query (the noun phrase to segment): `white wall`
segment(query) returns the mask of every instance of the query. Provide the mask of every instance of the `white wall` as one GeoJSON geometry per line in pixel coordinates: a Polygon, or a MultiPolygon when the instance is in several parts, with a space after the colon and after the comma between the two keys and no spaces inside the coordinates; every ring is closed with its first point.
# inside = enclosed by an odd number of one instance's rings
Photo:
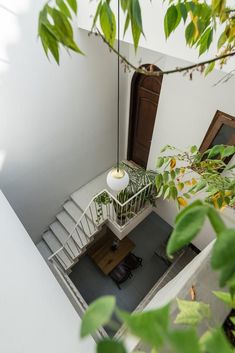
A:
{"type": "MultiPolygon", "coordinates": [[[[217,110],[220,110],[231,115],[235,116],[234,93],[233,95],[235,79],[233,78],[226,83],[215,86],[213,85],[224,75],[216,71],[206,78],[199,74],[195,74],[192,81],[180,74],[164,76],[162,86],[151,147],[148,164],[148,168],[155,169],[156,159],[160,152],[161,148],[168,144],[184,149],[192,145],[200,146],[208,128],[217,110]]],[[[178,211],[176,207],[172,202],[166,201],[159,201],[157,207],[157,213],[169,223],[173,225],[175,216],[178,211]]],[[[200,235],[193,243],[202,250],[213,238],[213,232],[208,224],[207,224],[200,235]]],[[[176,59],[168,57],[166,67],[185,65],[186,63],[176,59]]],[[[230,209],[225,211],[234,219],[234,212],[230,209]]]]}
{"type": "Polygon", "coordinates": [[[94,352],[94,340],[91,338],[81,341],[79,335],[81,320],[43,259],[3,194],[0,191],[0,236],[1,240],[0,255],[0,271],[1,283],[0,306],[1,317],[0,324],[1,337],[0,342],[0,351],[6,353],[40,353],[44,352],[57,353],[62,353],[66,352],[73,353],[85,352],[90,353],[94,352]]]}
{"type": "Polygon", "coordinates": [[[88,32],[80,30],[78,36],[80,45],[86,56],[73,55],[69,56],[63,52],[60,66],[48,61],[37,38],[37,25],[38,13],[45,1],[21,0],[1,1],[9,10],[0,7],[0,149],[0,163],[2,167],[0,178],[0,185],[32,238],[35,242],[39,241],[42,232],[50,223],[64,200],[74,191],[113,164],[116,157],[116,101],[116,57],[110,53],[98,38],[88,38],[88,32]]]}

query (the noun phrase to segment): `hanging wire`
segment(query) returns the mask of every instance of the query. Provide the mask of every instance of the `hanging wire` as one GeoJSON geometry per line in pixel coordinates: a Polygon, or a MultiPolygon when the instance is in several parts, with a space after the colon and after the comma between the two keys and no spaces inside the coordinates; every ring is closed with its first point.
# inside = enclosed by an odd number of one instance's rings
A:
{"type": "Polygon", "coordinates": [[[120,159],[119,151],[120,147],[120,123],[120,59],[119,55],[120,51],[120,0],[118,0],[118,7],[117,26],[117,48],[118,54],[117,58],[118,62],[118,77],[117,96],[117,170],[119,173],[119,167],[120,163],[119,159],[120,159]]]}

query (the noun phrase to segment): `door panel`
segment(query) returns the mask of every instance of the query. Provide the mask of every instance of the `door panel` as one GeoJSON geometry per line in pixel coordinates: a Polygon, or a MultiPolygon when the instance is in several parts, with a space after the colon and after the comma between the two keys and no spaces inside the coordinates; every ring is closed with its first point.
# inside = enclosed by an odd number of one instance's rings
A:
{"type": "Polygon", "coordinates": [[[128,148],[128,159],[130,159],[144,168],[146,168],[151,144],[152,137],[158,105],[162,79],[158,77],[150,77],[142,75],[139,75],[138,79],[133,82],[132,87],[131,107],[130,114],[129,139],[128,148]]]}
{"type": "Polygon", "coordinates": [[[136,116],[135,128],[133,144],[133,158],[136,163],[139,164],[145,168],[147,165],[148,157],[150,149],[153,131],[157,108],[157,102],[153,102],[151,99],[144,97],[138,96],[138,106],[136,116]]]}

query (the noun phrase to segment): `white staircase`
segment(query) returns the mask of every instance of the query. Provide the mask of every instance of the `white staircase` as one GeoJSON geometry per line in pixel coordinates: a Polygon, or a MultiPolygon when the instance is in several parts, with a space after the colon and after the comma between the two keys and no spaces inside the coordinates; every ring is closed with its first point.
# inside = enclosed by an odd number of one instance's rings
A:
{"type": "MultiPolygon", "coordinates": [[[[121,209],[125,210],[127,207],[126,203],[122,205],[115,197],[115,195],[106,189],[106,178],[108,170],[72,194],[69,200],[65,202],[62,209],[56,216],[56,220],[50,225],[48,230],[43,235],[38,247],[45,253],[45,248],[49,248],[47,253],[52,253],[51,258],[61,265],[64,270],[68,272],[71,267],[76,263],[81,255],[86,251],[87,247],[93,240],[97,232],[99,232],[104,222],[108,221],[108,226],[111,225],[117,236],[125,225],[121,224],[117,217],[115,210],[115,204],[121,209]],[[107,205],[98,205],[95,198],[105,192],[112,199],[112,203],[107,205]]],[[[144,190],[135,195],[131,198],[131,202],[140,203],[143,198],[152,186],[147,185],[144,190]]]]}

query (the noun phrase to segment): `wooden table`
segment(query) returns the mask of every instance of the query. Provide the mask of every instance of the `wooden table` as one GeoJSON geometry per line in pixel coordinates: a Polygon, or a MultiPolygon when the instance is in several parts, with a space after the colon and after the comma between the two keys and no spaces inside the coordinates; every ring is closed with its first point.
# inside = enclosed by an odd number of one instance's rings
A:
{"type": "Polygon", "coordinates": [[[117,249],[113,251],[111,247],[112,247],[113,241],[118,239],[111,233],[108,233],[94,244],[89,250],[88,253],[89,256],[105,275],[108,275],[130,252],[134,249],[135,245],[132,240],[127,237],[120,241],[117,249]]]}

